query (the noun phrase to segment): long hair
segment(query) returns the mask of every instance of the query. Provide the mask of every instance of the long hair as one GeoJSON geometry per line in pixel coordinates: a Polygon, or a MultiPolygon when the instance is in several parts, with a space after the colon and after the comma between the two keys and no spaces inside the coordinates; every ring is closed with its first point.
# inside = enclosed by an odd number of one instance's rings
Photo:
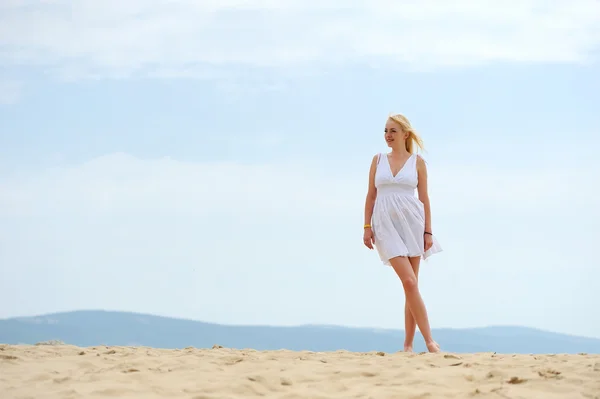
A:
{"type": "Polygon", "coordinates": [[[413,154],[416,150],[415,145],[422,151],[424,151],[424,146],[423,141],[413,128],[408,119],[404,115],[400,114],[389,115],[389,119],[390,119],[399,124],[404,132],[408,133],[408,137],[405,143],[406,149],[409,153],[413,154]]]}

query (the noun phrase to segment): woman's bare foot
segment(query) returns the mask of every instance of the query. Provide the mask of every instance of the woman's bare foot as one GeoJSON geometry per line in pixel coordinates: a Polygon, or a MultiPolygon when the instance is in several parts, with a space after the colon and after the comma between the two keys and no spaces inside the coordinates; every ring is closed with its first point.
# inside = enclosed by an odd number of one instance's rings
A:
{"type": "Polygon", "coordinates": [[[427,348],[430,353],[436,353],[441,351],[440,345],[436,343],[438,342],[433,341],[432,342],[426,343],[427,348]]]}
{"type": "Polygon", "coordinates": [[[404,348],[404,352],[413,352],[413,346],[411,345],[406,345],[405,343],[404,348]]]}

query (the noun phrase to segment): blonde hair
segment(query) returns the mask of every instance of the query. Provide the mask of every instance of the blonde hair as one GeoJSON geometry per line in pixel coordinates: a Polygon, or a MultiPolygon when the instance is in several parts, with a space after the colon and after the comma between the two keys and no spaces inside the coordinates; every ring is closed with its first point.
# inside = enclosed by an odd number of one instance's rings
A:
{"type": "Polygon", "coordinates": [[[406,149],[409,153],[413,154],[415,151],[415,145],[420,148],[421,151],[424,151],[424,146],[423,141],[413,128],[408,120],[404,115],[400,114],[389,115],[389,119],[399,124],[404,132],[409,134],[406,140],[406,149]]]}

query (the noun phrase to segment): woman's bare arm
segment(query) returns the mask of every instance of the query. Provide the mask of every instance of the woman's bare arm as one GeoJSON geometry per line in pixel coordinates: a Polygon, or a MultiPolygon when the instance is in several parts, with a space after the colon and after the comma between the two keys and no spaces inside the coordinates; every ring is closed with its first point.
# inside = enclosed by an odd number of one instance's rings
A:
{"type": "Polygon", "coordinates": [[[417,186],[418,196],[419,200],[423,203],[424,207],[425,221],[425,231],[432,233],[431,226],[431,215],[430,202],[428,192],[427,177],[427,170],[425,162],[419,155],[417,157],[418,188],[417,186]]]}
{"type": "Polygon", "coordinates": [[[375,174],[377,165],[378,157],[379,156],[375,155],[372,160],[369,173],[368,191],[366,196],[365,205],[364,218],[365,216],[364,223],[366,225],[370,225],[374,206],[377,194],[377,190],[374,183],[375,174]]]}

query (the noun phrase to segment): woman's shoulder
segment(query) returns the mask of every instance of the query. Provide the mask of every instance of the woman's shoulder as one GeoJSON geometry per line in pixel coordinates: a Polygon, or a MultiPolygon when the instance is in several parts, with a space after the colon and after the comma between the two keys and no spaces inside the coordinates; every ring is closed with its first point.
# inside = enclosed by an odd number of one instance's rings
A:
{"type": "Polygon", "coordinates": [[[381,158],[382,157],[386,154],[380,153],[376,153],[378,154],[373,155],[372,160],[373,163],[378,163],[381,158]]]}
{"type": "Polygon", "coordinates": [[[416,167],[416,169],[419,170],[423,171],[427,169],[426,164],[427,164],[425,160],[421,154],[415,154],[416,162],[415,161],[416,167]]]}

